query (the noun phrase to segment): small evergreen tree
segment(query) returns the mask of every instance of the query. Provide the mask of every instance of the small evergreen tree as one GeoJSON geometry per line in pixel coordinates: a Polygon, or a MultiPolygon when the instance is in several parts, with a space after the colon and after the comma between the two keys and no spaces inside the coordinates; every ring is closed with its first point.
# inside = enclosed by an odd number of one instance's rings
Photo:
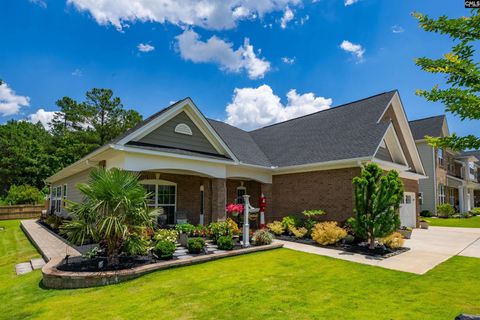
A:
{"type": "Polygon", "coordinates": [[[372,163],[367,165],[362,171],[361,176],[353,178],[355,210],[355,218],[349,220],[357,235],[365,239],[369,242],[369,248],[374,250],[375,244],[375,238],[384,237],[395,231],[400,225],[400,221],[398,211],[403,194],[403,184],[397,172],[392,170],[384,174],[382,169],[377,165],[372,163]]]}

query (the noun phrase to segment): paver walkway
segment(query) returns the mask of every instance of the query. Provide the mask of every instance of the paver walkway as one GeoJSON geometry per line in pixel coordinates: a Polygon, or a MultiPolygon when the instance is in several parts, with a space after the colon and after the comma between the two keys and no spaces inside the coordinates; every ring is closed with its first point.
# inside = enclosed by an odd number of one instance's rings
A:
{"type": "Polygon", "coordinates": [[[386,259],[371,257],[359,254],[324,248],[292,242],[287,241],[275,240],[277,242],[283,243],[285,248],[356,262],[401,271],[419,274],[423,274],[453,256],[458,255],[480,258],[480,228],[460,228],[438,227],[431,227],[428,230],[418,229],[413,230],[412,238],[405,240],[405,247],[412,248],[409,251],[386,259]]]}
{"type": "Polygon", "coordinates": [[[63,239],[40,224],[35,220],[21,220],[21,226],[27,236],[37,248],[45,260],[48,261],[55,257],[65,257],[65,255],[76,256],[82,255],[81,254],[83,247],[74,247],[69,244],[63,239]]]}

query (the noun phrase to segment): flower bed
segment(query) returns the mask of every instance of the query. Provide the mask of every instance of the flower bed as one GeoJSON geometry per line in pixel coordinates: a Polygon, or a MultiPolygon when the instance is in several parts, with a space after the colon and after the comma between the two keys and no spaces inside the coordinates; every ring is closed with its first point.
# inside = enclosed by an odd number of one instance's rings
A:
{"type": "Polygon", "coordinates": [[[393,249],[388,248],[382,245],[377,245],[374,250],[369,249],[367,243],[363,242],[354,243],[350,243],[340,242],[333,245],[321,245],[311,239],[299,239],[292,236],[285,235],[275,237],[280,240],[300,243],[314,246],[324,248],[361,254],[378,258],[385,259],[406,252],[410,250],[410,248],[404,247],[393,249]]]}

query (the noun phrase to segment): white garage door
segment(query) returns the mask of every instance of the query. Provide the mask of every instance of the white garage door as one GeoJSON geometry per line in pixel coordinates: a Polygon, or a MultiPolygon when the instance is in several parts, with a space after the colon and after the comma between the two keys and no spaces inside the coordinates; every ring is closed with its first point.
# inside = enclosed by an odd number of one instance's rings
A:
{"type": "Polygon", "coordinates": [[[416,214],[415,193],[407,192],[404,193],[404,198],[400,205],[400,214],[401,226],[412,227],[416,227],[416,214]]]}

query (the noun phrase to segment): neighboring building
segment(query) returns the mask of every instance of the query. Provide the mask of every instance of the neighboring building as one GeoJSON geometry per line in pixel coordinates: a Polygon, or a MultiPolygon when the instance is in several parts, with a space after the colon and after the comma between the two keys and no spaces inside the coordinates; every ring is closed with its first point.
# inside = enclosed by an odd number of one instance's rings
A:
{"type": "Polygon", "coordinates": [[[434,148],[425,141],[425,136],[438,137],[444,137],[449,135],[449,129],[445,115],[441,115],[418,120],[410,121],[411,130],[413,135],[428,178],[420,181],[420,190],[421,198],[420,202],[421,210],[428,210],[436,215],[436,208],[439,204],[450,203],[459,212],[466,212],[477,206],[480,206],[480,182],[479,178],[480,166],[480,152],[476,151],[468,152],[455,152],[451,150],[434,148]]]}
{"type": "Polygon", "coordinates": [[[408,226],[417,226],[419,210],[417,202],[418,180],[426,177],[398,92],[392,91],[248,132],[219,121],[205,118],[190,98],[183,99],[153,115],[129,131],[47,179],[52,188],[51,210],[62,213],[63,200],[82,201],[75,184],[86,181],[92,167],[117,168],[138,172],[146,189],[155,195],[149,204],[153,207],[164,208],[160,223],[172,224],[187,220],[195,225],[225,219],[225,204],[236,201],[245,193],[251,195],[251,203],[256,207],[261,193],[267,197],[266,221],[278,220],[287,215],[299,215],[305,209],[324,209],[327,213],[324,219],[344,221],[353,215],[353,195],[352,178],[360,174],[361,168],[365,163],[374,162],[386,170],[394,169],[399,172],[405,186],[405,196],[400,212],[402,224],[408,226]]]}

